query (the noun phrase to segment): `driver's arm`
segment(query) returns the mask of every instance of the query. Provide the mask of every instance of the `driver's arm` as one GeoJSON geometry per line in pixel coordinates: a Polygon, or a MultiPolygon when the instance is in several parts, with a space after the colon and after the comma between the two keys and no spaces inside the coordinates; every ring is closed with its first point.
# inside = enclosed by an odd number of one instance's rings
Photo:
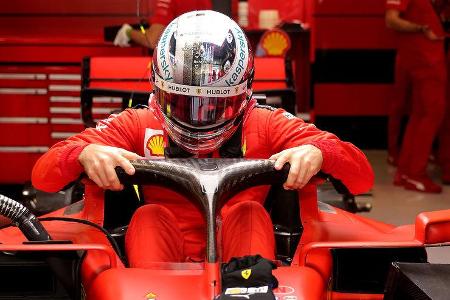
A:
{"type": "MultiPolygon", "coordinates": [[[[79,177],[81,173],[87,172],[89,177],[101,187],[107,188],[108,182],[103,183],[104,179],[112,176],[108,170],[113,169],[115,165],[120,165],[131,172],[126,160],[137,158],[136,140],[139,135],[137,116],[136,112],[132,110],[127,110],[117,115],[113,115],[108,118],[98,123],[96,128],[89,128],[78,134],[56,144],[36,162],[32,172],[32,183],[37,189],[48,192],[56,192],[60,190],[65,186],[79,177]],[[107,169],[98,164],[104,164],[109,166],[107,169]],[[85,159],[84,161],[79,158],[84,153],[85,159]]],[[[120,189],[120,186],[111,186],[112,189],[120,189]]]]}
{"type": "Polygon", "coordinates": [[[306,123],[300,119],[288,114],[287,116],[285,111],[279,109],[272,112],[267,122],[266,131],[267,144],[271,146],[271,151],[275,154],[272,158],[277,160],[278,167],[282,166],[285,162],[290,162],[292,170],[299,174],[289,174],[291,178],[291,182],[289,182],[289,176],[287,183],[292,184],[286,188],[301,188],[309,179],[312,176],[320,170],[342,181],[352,194],[358,194],[366,192],[372,187],[374,179],[373,171],[364,153],[351,143],[342,141],[336,136],[328,132],[320,130],[312,124],[306,123]],[[308,172],[306,177],[302,183],[302,172],[308,172]],[[298,178],[300,178],[300,182],[294,182],[298,178]],[[296,179],[291,177],[295,175],[296,179]]]}

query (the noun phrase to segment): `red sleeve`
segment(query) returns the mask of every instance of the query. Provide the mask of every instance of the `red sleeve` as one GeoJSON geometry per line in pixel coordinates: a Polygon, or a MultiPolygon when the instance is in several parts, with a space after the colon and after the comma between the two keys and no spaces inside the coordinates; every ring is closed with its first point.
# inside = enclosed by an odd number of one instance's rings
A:
{"type": "Polygon", "coordinates": [[[56,192],[60,190],[65,186],[78,178],[83,171],[83,169],[78,160],[78,156],[85,147],[90,144],[98,144],[112,146],[122,148],[129,151],[136,152],[135,141],[138,136],[139,127],[136,124],[137,115],[135,111],[131,110],[127,110],[117,115],[112,115],[107,119],[98,122],[97,127],[84,130],[83,132],[56,144],[37,161],[32,171],[32,183],[37,189],[48,192],[56,192]]]}
{"type": "Polygon", "coordinates": [[[273,111],[268,121],[267,128],[268,145],[272,145],[272,149],[273,153],[277,153],[285,149],[307,144],[313,145],[322,151],[323,159],[322,171],[342,181],[353,194],[358,194],[366,192],[372,187],[374,179],[373,171],[364,153],[351,143],[342,141],[333,134],[325,131],[321,131],[312,124],[307,123],[280,109],[273,111]]]}
{"type": "Polygon", "coordinates": [[[176,16],[176,12],[174,0],[156,0],[153,9],[154,7],[154,12],[150,20],[151,25],[152,24],[157,23],[165,26],[169,24],[176,16]]]}
{"type": "Polygon", "coordinates": [[[402,12],[405,11],[408,5],[410,0],[386,0],[386,6],[385,4],[386,9],[394,9],[398,10],[402,12]]]}

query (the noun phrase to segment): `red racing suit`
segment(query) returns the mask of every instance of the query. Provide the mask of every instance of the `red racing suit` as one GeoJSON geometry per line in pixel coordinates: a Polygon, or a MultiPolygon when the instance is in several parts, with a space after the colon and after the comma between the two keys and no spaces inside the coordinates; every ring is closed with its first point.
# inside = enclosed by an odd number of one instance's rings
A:
{"type": "MultiPolygon", "coordinates": [[[[426,168],[432,145],[443,119],[445,110],[446,68],[443,41],[431,41],[421,32],[413,33],[396,32],[397,49],[396,68],[396,91],[391,103],[389,118],[389,151],[391,156],[397,153],[396,147],[400,131],[400,122],[406,107],[409,89],[411,96],[411,113],[403,141],[399,159],[399,173],[415,177],[426,176],[426,168]]],[[[400,11],[402,19],[421,25],[426,25],[439,37],[444,36],[443,28],[430,0],[387,0],[386,8],[400,11]]]]}
{"type": "MultiPolygon", "coordinates": [[[[322,171],[339,179],[355,194],[365,192],[371,188],[374,178],[373,171],[364,154],[352,144],[339,140],[335,135],[318,129],[312,124],[306,123],[281,109],[274,110],[257,106],[246,112],[242,129],[242,148],[245,158],[266,158],[285,149],[307,144],[314,145],[322,151],[323,157],[322,171]]],[[[150,109],[128,109],[121,113],[99,122],[96,128],[90,128],[53,146],[47,153],[40,158],[34,167],[32,174],[33,185],[38,189],[49,192],[56,192],[79,177],[84,170],[77,159],[83,148],[91,143],[119,147],[148,158],[164,156],[164,148],[167,144],[168,138],[161,125],[150,109]]],[[[203,259],[205,254],[205,222],[199,209],[182,195],[165,188],[153,186],[145,186],[144,193],[146,202],[154,205],[143,206],[152,217],[142,216],[143,221],[142,226],[132,226],[135,222],[136,212],[130,225],[126,243],[135,244],[137,247],[127,246],[128,256],[133,256],[129,263],[137,262],[151,252],[156,256],[153,260],[161,260],[174,259],[182,262],[187,257],[195,259],[203,259]]],[[[237,219],[229,219],[228,215],[242,214],[242,209],[250,209],[244,203],[253,202],[261,208],[269,187],[256,187],[240,193],[232,198],[222,210],[223,226],[223,249],[238,249],[259,226],[263,226],[262,231],[272,232],[271,224],[264,210],[259,210],[255,213],[258,225],[246,229],[237,219]],[[237,206],[242,207],[241,212],[235,210],[237,206]],[[230,229],[225,228],[225,223],[230,224],[230,229]]],[[[273,238],[261,236],[254,243],[255,251],[267,253],[270,259],[272,249],[264,250],[273,247],[273,238]]],[[[244,255],[231,251],[226,257],[244,255]]]]}
{"type": "Polygon", "coordinates": [[[191,0],[187,1],[183,0],[156,0],[155,2],[154,13],[151,18],[150,23],[157,23],[163,25],[167,25],[174,19],[184,13],[195,10],[212,10],[212,0],[191,0]]]}

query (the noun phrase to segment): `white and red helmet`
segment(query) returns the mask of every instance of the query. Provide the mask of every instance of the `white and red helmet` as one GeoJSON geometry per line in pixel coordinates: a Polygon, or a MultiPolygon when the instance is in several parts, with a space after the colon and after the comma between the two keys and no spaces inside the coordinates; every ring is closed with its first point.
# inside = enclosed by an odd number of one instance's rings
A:
{"type": "Polygon", "coordinates": [[[155,95],[150,104],[152,109],[157,117],[162,123],[172,140],[182,148],[194,154],[208,153],[220,147],[225,141],[231,137],[239,125],[252,94],[253,64],[253,56],[246,37],[242,29],[230,18],[220,13],[213,11],[193,11],[184,14],[173,20],[165,29],[154,52],[152,68],[152,78],[155,95]]]}

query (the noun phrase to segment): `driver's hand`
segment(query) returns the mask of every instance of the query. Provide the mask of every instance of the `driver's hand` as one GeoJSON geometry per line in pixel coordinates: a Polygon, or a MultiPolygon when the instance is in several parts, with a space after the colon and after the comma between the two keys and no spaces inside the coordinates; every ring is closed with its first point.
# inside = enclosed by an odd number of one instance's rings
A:
{"type": "Polygon", "coordinates": [[[114,168],[117,166],[121,166],[127,174],[132,175],[134,174],[135,170],[129,160],[143,158],[136,154],[120,148],[113,147],[94,144],[90,144],[83,149],[78,158],[79,162],[83,166],[85,171],[89,178],[93,181],[100,187],[104,189],[116,190],[122,190],[123,186],[119,181],[114,168]]]}
{"type": "Polygon", "coordinates": [[[304,145],[284,150],[273,155],[268,159],[275,160],[275,169],[281,170],[285,163],[289,162],[291,166],[287,179],[283,186],[286,190],[293,189],[301,189],[308,183],[312,176],[316,175],[320,170],[322,165],[323,159],[322,153],[320,149],[312,145],[304,145]]]}

